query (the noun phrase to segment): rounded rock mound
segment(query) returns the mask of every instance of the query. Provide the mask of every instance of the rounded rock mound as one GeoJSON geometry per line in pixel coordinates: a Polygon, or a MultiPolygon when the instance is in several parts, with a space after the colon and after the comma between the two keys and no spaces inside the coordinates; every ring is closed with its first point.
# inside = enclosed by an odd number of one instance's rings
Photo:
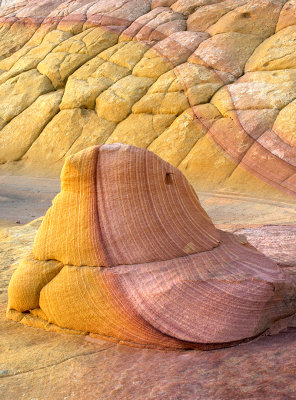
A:
{"type": "Polygon", "coordinates": [[[9,302],[7,316],[24,324],[72,333],[86,334],[133,345],[162,348],[190,348],[209,349],[223,347],[249,340],[263,333],[275,323],[296,313],[296,287],[286,273],[275,263],[259,252],[242,238],[216,229],[201,205],[192,187],[180,171],[151,152],[134,146],[117,143],[91,147],[67,158],[61,177],[61,191],[55,198],[42,223],[36,236],[32,253],[22,261],[12,277],[9,287],[9,302]]]}
{"type": "Polygon", "coordinates": [[[22,0],[1,0],[0,5],[0,172],[55,177],[59,175],[66,157],[91,146],[121,142],[150,150],[182,171],[195,189],[206,191],[223,191],[295,203],[296,195],[296,69],[295,65],[296,37],[296,0],[22,0]]]}

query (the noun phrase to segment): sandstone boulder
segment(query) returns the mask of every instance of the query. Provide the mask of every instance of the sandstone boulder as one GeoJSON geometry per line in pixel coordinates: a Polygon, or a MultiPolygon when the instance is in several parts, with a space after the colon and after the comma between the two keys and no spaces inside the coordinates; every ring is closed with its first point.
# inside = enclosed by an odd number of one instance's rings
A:
{"type": "Polygon", "coordinates": [[[249,244],[244,236],[237,236],[217,229],[202,207],[192,187],[180,171],[151,152],[132,146],[117,143],[91,147],[67,158],[62,173],[61,191],[55,198],[36,235],[32,252],[22,261],[11,279],[8,291],[9,300],[7,317],[31,326],[68,333],[85,334],[131,345],[159,348],[195,348],[205,350],[230,346],[253,339],[282,322],[281,328],[286,327],[296,312],[296,283],[284,270],[249,244]]]}

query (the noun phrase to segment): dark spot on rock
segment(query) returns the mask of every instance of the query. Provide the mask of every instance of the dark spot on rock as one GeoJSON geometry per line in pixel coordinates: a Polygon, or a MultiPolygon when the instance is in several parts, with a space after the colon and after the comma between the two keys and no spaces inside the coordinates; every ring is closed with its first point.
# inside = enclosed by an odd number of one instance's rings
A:
{"type": "Polygon", "coordinates": [[[168,184],[172,184],[172,173],[167,172],[165,176],[165,183],[168,184]]]}
{"type": "Polygon", "coordinates": [[[248,12],[245,12],[240,15],[244,18],[250,18],[251,16],[252,15],[248,12]]]}

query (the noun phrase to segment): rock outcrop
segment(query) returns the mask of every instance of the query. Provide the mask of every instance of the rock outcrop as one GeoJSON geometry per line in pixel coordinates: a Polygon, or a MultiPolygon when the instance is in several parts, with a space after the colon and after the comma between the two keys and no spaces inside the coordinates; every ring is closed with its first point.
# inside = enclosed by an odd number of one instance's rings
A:
{"type": "Polygon", "coordinates": [[[121,142],[147,148],[179,168],[198,190],[220,189],[272,197],[295,197],[296,190],[295,119],[296,83],[295,66],[296,5],[295,0],[191,0],[96,0],[28,0],[24,1],[2,1],[0,9],[0,92],[1,96],[0,119],[0,170],[32,173],[42,175],[58,175],[66,156],[92,145],[121,142]]]}
{"type": "Polygon", "coordinates": [[[147,347],[211,349],[233,345],[256,337],[283,320],[284,327],[296,313],[296,284],[284,270],[249,244],[245,238],[217,230],[201,206],[194,190],[180,171],[151,152],[133,146],[120,144],[105,145],[91,147],[67,158],[62,174],[61,192],[56,196],[41,225],[35,239],[32,253],[21,262],[11,279],[8,291],[9,301],[7,316],[25,324],[70,333],[86,334],[122,343],[147,347]]]}
{"type": "MultiPolygon", "coordinates": [[[[238,398],[247,399],[293,399],[295,393],[296,319],[285,331],[269,336],[264,336],[246,344],[214,351],[175,351],[165,352],[157,350],[124,346],[83,335],[67,335],[23,325],[5,319],[5,311],[7,304],[7,287],[12,274],[20,260],[31,251],[36,233],[41,221],[38,219],[26,225],[0,226],[0,315],[1,347],[0,358],[1,394],[5,399],[37,399],[74,400],[86,398],[90,400],[105,400],[112,396],[112,400],[132,400],[139,399],[152,400],[175,399],[189,400],[201,398],[231,400],[238,398]]],[[[285,270],[296,280],[296,249],[294,245],[296,238],[296,229],[287,223],[295,220],[295,206],[287,205],[265,199],[257,200],[253,198],[226,194],[212,194],[202,193],[199,199],[219,228],[224,228],[234,231],[243,223],[248,241],[276,262],[285,263],[285,270]],[[276,226],[279,222],[287,226],[276,226]]],[[[23,182],[27,189],[34,188],[35,198],[29,190],[24,191],[30,198],[32,208],[40,206],[40,194],[55,193],[55,189],[48,179],[14,177],[12,181],[0,181],[1,197],[24,189],[23,182]]],[[[28,207],[22,196],[16,196],[17,202],[10,201],[10,206],[15,208],[16,215],[22,215],[22,210],[28,207]]],[[[5,218],[3,207],[4,202],[1,198],[0,219],[5,218]]],[[[35,216],[41,215],[44,211],[40,209],[35,216]]]]}

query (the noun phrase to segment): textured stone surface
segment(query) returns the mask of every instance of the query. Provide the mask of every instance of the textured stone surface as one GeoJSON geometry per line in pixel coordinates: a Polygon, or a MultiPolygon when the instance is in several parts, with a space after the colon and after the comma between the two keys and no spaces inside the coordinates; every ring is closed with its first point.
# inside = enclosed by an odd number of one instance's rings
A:
{"type": "Polygon", "coordinates": [[[0,87],[1,100],[0,123],[1,164],[0,171],[52,176],[57,176],[66,155],[95,144],[112,143],[119,141],[150,149],[180,168],[196,189],[236,191],[257,196],[267,196],[282,200],[295,198],[295,120],[294,116],[295,86],[295,44],[296,4],[294,0],[151,0],[71,0],[27,0],[23,1],[2,1],[0,8],[0,87]],[[35,108],[47,92],[53,103],[40,108],[40,114],[32,119],[24,136],[21,127],[28,114],[36,114],[35,108]],[[199,105],[216,108],[214,120],[213,113],[194,109],[199,105]]]}
{"type": "Polygon", "coordinates": [[[296,239],[296,227],[292,225],[293,226],[283,226],[279,227],[273,226],[268,226],[255,229],[243,229],[236,232],[239,233],[244,234],[251,237],[250,243],[262,252],[267,253],[268,252],[273,259],[277,262],[284,265],[291,266],[295,265],[296,255],[296,251],[295,247],[296,239]]]}
{"type": "Polygon", "coordinates": [[[27,108],[13,119],[2,129],[0,139],[0,162],[5,162],[13,160],[17,160],[28,150],[38,137],[44,126],[46,126],[53,117],[58,113],[63,91],[58,91],[45,94],[40,96],[27,108]]]}
{"type": "Polygon", "coordinates": [[[235,32],[227,32],[216,35],[207,40],[202,43],[190,58],[189,61],[202,64],[219,71],[230,73],[234,77],[236,78],[242,75],[244,69],[244,65],[260,42],[262,40],[258,37],[259,36],[235,32]]]}
{"type": "MultiPolygon", "coordinates": [[[[4,319],[7,297],[7,286],[11,275],[20,259],[30,251],[34,237],[41,221],[36,221],[26,226],[11,226],[1,229],[0,254],[0,271],[1,275],[0,304],[1,354],[0,352],[1,378],[0,385],[2,398],[17,398],[46,400],[52,398],[59,400],[69,399],[76,400],[86,397],[92,400],[104,400],[110,397],[116,400],[142,398],[154,400],[169,399],[191,400],[197,398],[205,399],[232,400],[236,398],[260,400],[265,398],[282,399],[293,399],[296,390],[295,381],[295,356],[296,332],[294,327],[275,335],[260,338],[250,343],[216,351],[204,352],[193,351],[173,352],[165,352],[157,350],[132,348],[83,336],[61,334],[24,326],[4,319]]],[[[295,211],[292,206],[253,199],[220,194],[200,194],[202,204],[216,223],[220,223],[222,227],[226,221],[233,223],[228,229],[234,230],[242,222],[242,214],[247,219],[243,221],[247,226],[263,222],[264,216],[273,223],[284,223],[285,219],[295,224],[295,211]],[[270,219],[271,214],[275,220],[270,219]]],[[[244,230],[249,241],[260,239],[262,244],[273,242],[265,239],[265,231],[271,240],[279,232],[281,239],[281,246],[272,245],[271,252],[268,245],[264,246],[265,253],[277,259],[286,259],[294,229],[289,232],[289,227],[274,226],[264,228],[260,234],[261,227],[244,230]]],[[[23,178],[15,179],[14,196],[19,196],[18,186],[23,191],[23,178]]],[[[30,179],[30,187],[47,186],[47,181],[30,179]]],[[[36,207],[40,202],[40,193],[36,192],[36,197],[30,201],[36,207]]],[[[21,212],[24,202],[19,202],[16,210],[21,212]]],[[[295,272],[295,262],[294,267],[289,268],[289,272],[295,272]]]]}
{"type": "Polygon", "coordinates": [[[249,244],[243,236],[238,236],[217,229],[201,206],[198,197],[180,171],[151,152],[133,146],[121,144],[107,144],[91,147],[67,158],[61,174],[61,191],[46,214],[35,238],[32,252],[21,261],[9,283],[7,317],[30,326],[41,327],[47,330],[83,334],[141,347],[169,349],[184,349],[193,348],[208,350],[229,346],[253,339],[259,335],[288,325],[296,312],[296,284],[284,270],[249,244]]]}

